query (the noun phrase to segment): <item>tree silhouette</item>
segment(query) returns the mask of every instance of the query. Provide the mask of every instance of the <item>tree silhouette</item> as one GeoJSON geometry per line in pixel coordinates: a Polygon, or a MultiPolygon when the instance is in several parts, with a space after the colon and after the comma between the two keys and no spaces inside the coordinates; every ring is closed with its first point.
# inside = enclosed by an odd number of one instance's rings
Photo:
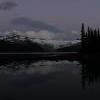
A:
{"type": "Polygon", "coordinates": [[[88,26],[87,32],[85,32],[85,28],[83,23],[82,25],[81,32],[81,38],[82,52],[85,53],[93,53],[100,52],[100,33],[99,28],[97,29],[93,29],[88,26]]]}

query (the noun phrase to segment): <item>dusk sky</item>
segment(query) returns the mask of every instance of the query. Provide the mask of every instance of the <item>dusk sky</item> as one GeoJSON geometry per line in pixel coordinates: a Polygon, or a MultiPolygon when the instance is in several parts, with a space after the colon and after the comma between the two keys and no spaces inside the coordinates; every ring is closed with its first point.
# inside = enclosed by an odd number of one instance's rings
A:
{"type": "Polygon", "coordinates": [[[3,29],[6,29],[7,25],[15,19],[20,18],[20,17],[32,19],[34,21],[41,21],[57,27],[57,28],[62,30],[67,33],[72,33],[77,31],[78,32],[80,31],[81,23],[83,22],[87,24],[85,25],[91,25],[98,27],[100,26],[100,0],[0,0],[0,27],[1,31],[3,27],[3,29]]]}

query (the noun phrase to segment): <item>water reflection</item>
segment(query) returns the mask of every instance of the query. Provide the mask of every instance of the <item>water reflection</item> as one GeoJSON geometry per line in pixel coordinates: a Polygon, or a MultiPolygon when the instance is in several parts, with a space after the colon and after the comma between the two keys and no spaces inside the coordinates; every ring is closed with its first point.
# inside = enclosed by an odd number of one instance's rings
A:
{"type": "Polygon", "coordinates": [[[100,58],[97,56],[91,56],[93,55],[89,56],[88,54],[87,58],[83,59],[82,60],[81,64],[82,64],[81,74],[82,78],[82,84],[83,88],[87,87],[88,86],[92,86],[97,84],[95,83],[100,83],[100,59],[99,61],[100,58]]]}
{"type": "MultiPolygon", "coordinates": [[[[66,61],[68,60],[58,61],[52,61],[46,60],[34,61],[34,60],[30,62],[28,61],[15,62],[3,63],[0,65],[0,72],[3,71],[7,72],[8,74],[8,72],[11,73],[21,73],[36,74],[47,74],[55,72],[64,71],[65,65],[70,66],[68,65],[72,65],[72,62],[66,61]]],[[[79,64],[78,63],[77,61],[73,61],[73,65],[75,64],[79,64]]]]}
{"type": "Polygon", "coordinates": [[[35,77],[44,75],[46,76],[50,74],[56,73],[58,72],[62,73],[60,72],[65,72],[67,68],[71,67],[72,68],[73,68],[72,72],[70,73],[75,74],[80,73],[81,79],[82,80],[81,83],[83,88],[90,86],[95,83],[100,82],[100,73],[99,69],[100,63],[99,59],[94,57],[95,58],[92,58],[88,56],[88,58],[82,59],[78,61],[74,61],[62,60],[63,61],[59,60],[57,61],[53,60],[55,61],[45,60],[30,60],[14,61],[5,61],[7,60],[0,61],[0,74],[2,73],[10,75],[17,75],[15,76],[22,75],[33,75],[37,76],[35,77]]]}
{"type": "Polygon", "coordinates": [[[46,60],[36,61],[29,61],[25,60],[27,61],[15,61],[11,62],[7,61],[5,63],[5,61],[0,63],[0,93],[3,95],[0,95],[0,99],[7,100],[9,99],[7,98],[15,100],[26,99],[31,100],[31,98],[34,99],[35,97],[40,98],[41,96],[44,97],[51,97],[55,96],[56,98],[66,96],[66,97],[71,95],[68,94],[74,94],[74,91],[72,90],[76,90],[77,87],[75,87],[80,85],[79,84],[81,83],[74,80],[79,80],[79,77],[76,77],[80,75],[80,67],[76,65],[80,64],[76,61],[70,62],[66,60],[60,61],[50,61],[46,60]],[[71,91],[68,90],[72,89],[71,90],[71,91]],[[72,85],[75,84],[77,85],[72,85]],[[78,85],[77,84],[78,82],[78,85]]]}
{"type": "Polygon", "coordinates": [[[14,100],[20,100],[25,99],[32,100],[36,97],[37,98],[51,97],[56,97],[57,99],[61,97],[65,97],[66,99],[70,98],[70,100],[74,100],[75,98],[78,100],[88,100],[89,98],[93,99],[91,98],[95,97],[92,91],[96,90],[97,95],[95,96],[99,96],[100,88],[100,83],[98,86],[98,84],[100,81],[99,65],[100,65],[99,59],[98,59],[94,57],[93,58],[88,56],[88,57],[85,58],[81,58],[81,59],[77,61],[59,60],[55,61],[45,60],[22,60],[16,61],[0,60],[0,99],[3,100],[13,99],[14,100]],[[95,85],[95,89],[94,87],[93,90],[86,87],[93,87],[93,85],[95,85]],[[83,87],[87,89],[84,91],[83,87]],[[89,95],[92,94],[92,96],[89,95]]]}

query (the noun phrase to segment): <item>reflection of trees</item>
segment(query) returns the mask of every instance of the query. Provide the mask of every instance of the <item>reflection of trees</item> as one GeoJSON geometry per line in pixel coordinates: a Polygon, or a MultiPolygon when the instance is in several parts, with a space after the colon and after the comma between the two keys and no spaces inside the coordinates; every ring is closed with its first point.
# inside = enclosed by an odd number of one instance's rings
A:
{"type": "Polygon", "coordinates": [[[100,61],[99,60],[100,58],[99,57],[95,55],[96,56],[90,55],[89,54],[86,58],[82,59],[82,63],[81,61],[82,66],[81,73],[82,79],[82,83],[83,87],[89,86],[98,82],[100,82],[100,70],[99,65],[100,67],[100,61]]]}

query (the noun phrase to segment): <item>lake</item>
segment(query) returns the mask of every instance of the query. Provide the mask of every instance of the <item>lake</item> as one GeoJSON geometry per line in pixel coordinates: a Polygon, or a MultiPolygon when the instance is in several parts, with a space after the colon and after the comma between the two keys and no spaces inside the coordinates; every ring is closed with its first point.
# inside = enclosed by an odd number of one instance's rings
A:
{"type": "Polygon", "coordinates": [[[90,66],[96,65],[95,63],[91,64],[84,63],[79,61],[57,60],[51,60],[53,61],[47,60],[40,60],[36,61],[32,60],[31,61],[27,60],[22,60],[24,61],[20,61],[2,62],[1,60],[0,65],[0,100],[29,100],[44,99],[48,100],[49,99],[59,99],[64,100],[62,99],[71,100],[100,100],[100,76],[99,71],[96,67],[95,70],[89,67],[90,66]]]}

